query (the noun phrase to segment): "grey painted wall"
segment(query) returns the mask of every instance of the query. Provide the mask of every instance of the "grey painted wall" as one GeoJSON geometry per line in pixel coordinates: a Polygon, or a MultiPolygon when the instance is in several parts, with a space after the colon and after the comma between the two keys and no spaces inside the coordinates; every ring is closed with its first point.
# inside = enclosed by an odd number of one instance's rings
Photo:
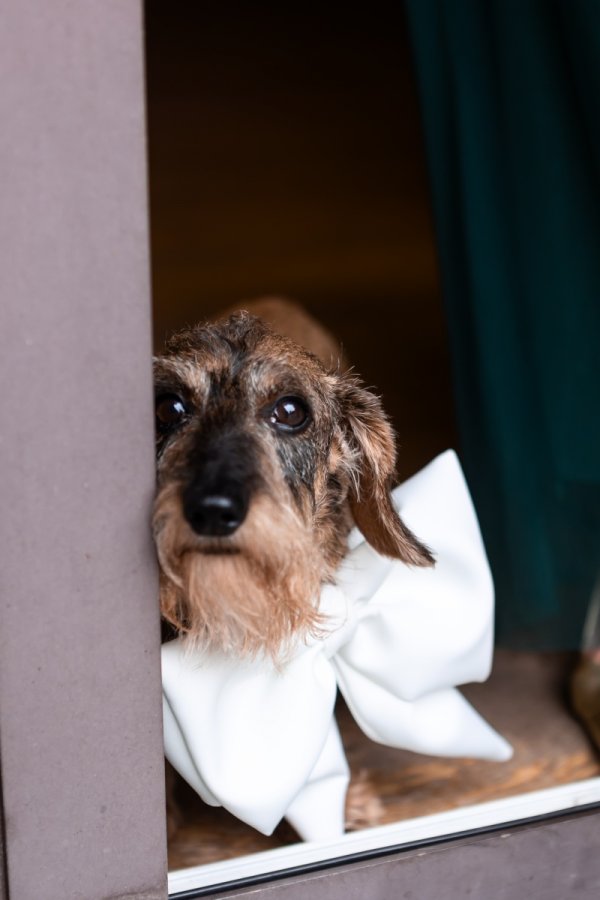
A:
{"type": "Polygon", "coordinates": [[[10,900],[87,900],[165,897],[166,862],[160,705],[159,634],[156,575],[147,523],[154,479],[150,358],[150,309],[146,180],[142,20],[139,0],[6,0],[0,7],[0,426],[0,747],[10,900]]]}

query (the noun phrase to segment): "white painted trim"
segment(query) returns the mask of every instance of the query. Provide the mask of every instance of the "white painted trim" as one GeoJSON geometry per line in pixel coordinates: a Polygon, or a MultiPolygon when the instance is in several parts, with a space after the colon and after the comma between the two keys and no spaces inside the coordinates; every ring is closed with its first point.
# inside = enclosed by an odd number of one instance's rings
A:
{"type": "Polygon", "coordinates": [[[347,834],[339,840],[296,844],[235,859],[169,872],[169,895],[200,888],[277,872],[295,867],[313,864],[387,847],[394,847],[439,837],[450,836],[477,829],[572,809],[600,801],[600,777],[452,810],[347,834]]]}

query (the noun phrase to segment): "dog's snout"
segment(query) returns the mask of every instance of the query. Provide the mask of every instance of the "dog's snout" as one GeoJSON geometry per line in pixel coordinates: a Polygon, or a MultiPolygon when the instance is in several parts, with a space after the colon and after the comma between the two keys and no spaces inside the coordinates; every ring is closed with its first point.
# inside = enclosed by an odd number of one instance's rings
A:
{"type": "Polygon", "coordinates": [[[241,490],[232,490],[220,493],[206,493],[193,487],[183,494],[183,509],[185,517],[192,528],[198,534],[204,536],[228,536],[234,533],[245,519],[248,507],[248,499],[241,490]]]}
{"type": "Polygon", "coordinates": [[[181,497],[184,517],[196,534],[208,537],[229,537],[242,525],[247,515],[252,496],[258,484],[257,455],[253,439],[243,431],[220,423],[216,424],[206,417],[202,423],[202,429],[197,433],[188,458],[187,477],[183,484],[181,497]]]}

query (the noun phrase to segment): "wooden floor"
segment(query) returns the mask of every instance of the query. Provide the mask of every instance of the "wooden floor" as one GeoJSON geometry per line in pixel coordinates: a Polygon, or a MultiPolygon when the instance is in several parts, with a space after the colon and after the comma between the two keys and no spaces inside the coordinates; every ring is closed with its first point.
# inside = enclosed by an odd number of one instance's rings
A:
{"type": "MultiPolygon", "coordinates": [[[[489,722],[511,742],[515,751],[513,759],[503,764],[462,759],[441,759],[382,747],[371,742],[360,732],[344,706],[339,706],[338,717],[352,773],[352,782],[347,805],[347,828],[354,830],[363,827],[388,823],[575,781],[600,775],[600,760],[591,743],[568,709],[565,699],[566,678],[573,661],[569,655],[517,653],[498,651],[492,677],[486,684],[466,686],[464,693],[489,722]]],[[[178,794],[187,818],[169,847],[169,868],[176,869],[231,858],[296,842],[298,838],[287,824],[280,825],[272,837],[264,837],[225,812],[207,807],[183,785],[178,794]]]]}

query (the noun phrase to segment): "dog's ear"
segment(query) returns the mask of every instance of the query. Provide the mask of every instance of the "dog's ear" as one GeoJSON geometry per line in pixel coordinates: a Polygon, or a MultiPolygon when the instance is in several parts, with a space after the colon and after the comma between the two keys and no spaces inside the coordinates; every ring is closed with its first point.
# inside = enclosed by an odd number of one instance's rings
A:
{"type": "Polygon", "coordinates": [[[371,546],[383,555],[401,560],[407,564],[419,566],[432,566],[435,561],[430,551],[413,534],[402,521],[395,508],[390,495],[396,460],[396,445],[393,431],[378,397],[363,387],[356,378],[346,375],[338,376],[338,396],[340,407],[343,438],[350,451],[352,477],[349,498],[350,506],[355,522],[371,546]]]}

